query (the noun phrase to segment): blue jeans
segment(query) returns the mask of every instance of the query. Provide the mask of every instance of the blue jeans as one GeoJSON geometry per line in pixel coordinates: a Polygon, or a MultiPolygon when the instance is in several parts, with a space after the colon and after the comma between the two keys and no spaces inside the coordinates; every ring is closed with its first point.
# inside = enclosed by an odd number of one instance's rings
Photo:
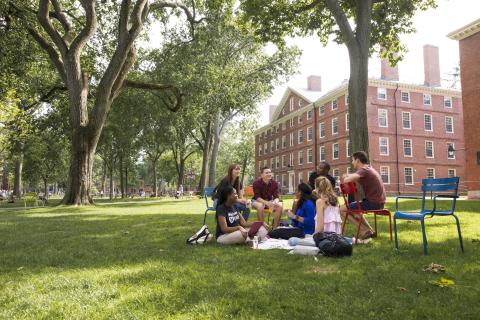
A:
{"type": "MultiPolygon", "coordinates": [[[[384,204],[376,203],[371,202],[366,199],[363,199],[360,203],[363,210],[379,210],[384,209],[384,204]]],[[[351,202],[349,205],[349,207],[353,210],[357,210],[358,208],[357,202],[351,202]]]]}

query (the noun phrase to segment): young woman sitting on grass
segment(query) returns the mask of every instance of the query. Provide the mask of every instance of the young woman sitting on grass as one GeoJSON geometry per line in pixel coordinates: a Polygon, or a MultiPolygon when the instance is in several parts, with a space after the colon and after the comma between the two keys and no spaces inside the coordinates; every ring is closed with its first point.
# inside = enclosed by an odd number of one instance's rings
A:
{"type": "MultiPolygon", "coordinates": [[[[216,234],[217,242],[223,244],[238,244],[245,243],[248,239],[250,228],[253,223],[246,222],[235,206],[238,198],[235,188],[231,186],[226,186],[218,191],[219,195],[219,203],[216,209],[216,221],[217,219],[216,234]]],[[[255,234],[250,234],[250,236],[258,236],[260,241],[268,234],[267,226],[264,222],[255,234]]]]}

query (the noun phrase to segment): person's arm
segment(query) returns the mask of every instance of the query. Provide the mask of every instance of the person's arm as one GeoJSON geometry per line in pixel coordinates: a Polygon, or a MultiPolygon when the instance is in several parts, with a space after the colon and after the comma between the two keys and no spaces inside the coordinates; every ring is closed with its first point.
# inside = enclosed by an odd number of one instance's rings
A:
{"type": "Polygon", "coordinates": [[[254,222],[249,222],[245,221],[245,220],[241,214],[240,216],[240,225],[243,227],[251,227],[253,223],[254,222]]]}
{"type": "Polygon", "coordinates": [[[275,184],[273,194],[273,201],[276,205],[277,204],[280,202],[279,195],[279,183],[275,181],[274,186],[275,184]]]}
{"type": "Polygon", "coordinates": [[[303,216],[304,214],[305,205],[304,205],[301,207],[296,209],[295,213],[290,210],[287,211],[287,215],[293,220],[297,221],[301,223],[304,223],[305,220],[303,216]]]}
{"type": "Polygon", "coordinates": [[[221,229],[223,234],[231,233],[239,230],[243,233],[247,233],[247,232],[243,227],[243,226],[228,227],[225,216],[223,216],[219,215],[218,218],[219,225],[221,229]]]}
{"type": "Polygon", "coordinates": [[[357,182],[360,179],[360,175],[358,173],[355,173],[351,174],[345,174],[343,178],[343,183],[357,182]]]}
{"type": "Polygon", "coordinates": [[[304,226],[310,226],[314,228],[315,226],[315,216],[316,214],[315,209],[315,205],[313,202],[307,201],[306,205],[304,205],[303,216],[303,221],[304,226]]]}
{"type": "Polygon", "coordinates": [[[324,229],[324,214],[325,204],[326,206],[324,199],[321,198],[316,201],[316,220],[315,233],[322,233],[324,229]]]}

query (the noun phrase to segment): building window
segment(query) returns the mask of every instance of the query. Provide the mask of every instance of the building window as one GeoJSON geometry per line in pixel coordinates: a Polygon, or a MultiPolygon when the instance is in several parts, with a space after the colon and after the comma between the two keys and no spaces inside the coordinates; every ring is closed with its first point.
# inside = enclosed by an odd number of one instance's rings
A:
{"type": "Polygon", "coordinates": [[[387,156],[389,155],[389,142],[388,137],[380,137],[379,139],[379,143],[380,155],[387,156]]]}
{"type": "Polygon", "coordinates": [[[284,174],[282,174],[282,180],[281,184],[282,182],[282,187],[285,188],[286,186],[286,175],[284,174]]]}
{"type": "Polygon", "coordinates": [[[311,141],[313,138],[313,127],[308,127],[307,130],[307,141],[311,141]]]}
{"type": "Polygon", "coordinates": [[[294,154],[295,153],[291,152],[289,158],[289,166],[292,167],[294,166],[294,154]]]}
{"type": "Polygon", "coordinates": [[[426,171],[426,178],[429,179],[434,179],[435,177],[435,169],[433,168],[427,168],[426,171]]]}
{"type": "Polygon", "coordinates": [[[270,152],[274,152],[274,142],[273,139],[270,143],[270,152]]]}
{"type": "Polygon", "coordinates": [[[348,105],[349,103],[349,95],[347,92],[345,95],[345,105],[348,105]]]}
{"type": "Polygon", "coordinates": [[[431,105],[431,95],[429,94],[423,94],[423,104],[426,105],[431,105]]]}
{"type": "MultiPolygon", "coordinates": [[[[452,152],[451,154],[447,151],[447,159],[451,159],[451,160],[455,159],[455,152],[452,152]]],[[[450,145],[454,150],[455,146],[454,148],[454,143],[447,143],[447,150],[450,148],[450,145]]]]}
{"type": "Polygon", "coordinates": [[[336,183],[339,179],[340,175],[340,170],[338,169],[333,169],[332,174],[335,179],[336,183]]]}
{"type": "Polygon", "coordinates": [[[402,112],[403,128],[406,129],[411,129],[411,116],[410,112],[402,112]]]}
{"type": "Polygon", "coordinates": [[[346,140],[346,156],[347,158],[351,157],[352,151],[350,140],[346,140]]]}
{"type": "Polygon", "coordinates": [[[337,119],[336,117],[332,119],[332,134],[338,134],[338,117],[337,119]]]}
{"type": "Polygon", "coordinates": [[[434,146],[433,141],[425,141],[425,156],[428,158],[434,158],[434,146]]]}
{"type": "Polygon", "coordinates": [[[412,185],[414,184],[413,175],[413,168],[409,167],[405,167],[407,168],[404,168],[404,176],[405,184],[408,185],[412,185]]]}
{"type": "Polygon", "coordinates": [[[300,97],[298,101],[298,107],[301,108],[303,103],[303,101],[300,97]]]}
{"type": "Polygon", "coordinates": [[[386,88],[377,88],[377,96],[379,100],[387,100],[387,92],[386,88]]]}
{"type": "Polygon", "coordinates": [[[334,100],[332,100],[331,103],[331,109],[333,110],[337,109],[338,105],[338,100],[336,99],[334,100]]]}
{"type": "Polygon", "coordinates": [[[407,157],[412,157],[412,140],[410,139],[405,139],[403,140],[404,156],[407,157]]]}
{"type": "Polygon", "coordinates": [[[454,117],[446,116],[445,119],[445,128],[447,133],[454,133],[453,118],[454,117]]]}
{"type": "Polygon", "coordinates": [[[319,151],[319,157],[320,161],[326,161],[326,157],[325,146],[320,146],[319,151]]]}
{"type": "Polygon", "coordinates": [[[280,129],[280,125],[279,125],[275,127],[275,132],[278,133],[280,129]]]}
{"type": "Polygon", "coordinates": [[[258,151],[258,155],[261,156],[262,154],[262,145],[260,145],[258,151]]]}
{"type": "Polygon", "coordinates": [[[276,150],[279,150],[280,148],[280,139],[278,138],[276,138],[275,142],[275,146],[276,150]]]}
{"type": "Polygon", "coordinates": [[[264,154],[267,154],[268,150],[268,145],[266,142],[264,145],[264,154]]]}
{"type": "Polygon", "coordinates": [[[339,144],[337,143],[333,143],[332,146],[332,160],[336,160],[339,159],[339,144]]]}
{"type": "Polygon", "coordinates": [[[452,98],[450,97],[444,97],[444,107],[447,108],[452,108],[452,98]]]}
{"type": "Polygon", "coordinates": [[[378,123],[379,127],[388,127],[388,111],[385,109],[378,109],[378,123]]]}
{"type": "Polygon", "coordinates": [[[307,120],[308,120],[312,119],[313,111],[314,110],[310,110],[308,111],[307,112],[307,120]]]}
{"type": "Polygon", "coordinates": [[[303,172],[300,171],[298,174],[298,179],[299,183],[302,183],[303,181],[303,172]]]}
{"type": "Polygon", "coordinates": [[[275,159],[276,165],[276,169],[279,169],[280,167],[279,155],[278,157],[277,155],[275,159]]]}
{"type": "Polygon", "coordinates": [[[323,122],[319,124],[319,134],[320,138],[324,138],[325,136],[325,123],[323,122]]]}
{"type": "Polygon", "coordinates": [[[286,136],[282,136],[282,149],[285,149],[287,147],[286,140],[286,136]]]}
{"type": "Polygon", "coordinates": [[[406,103],[410,103],[410,92],[406,92],[402,91],[401,94],[401,101],[406,103]]]}
{"type": "Polygon", "coordinates": [[[290,132],[290,147],[293,147],[294,145],[294,132],[290,132]]]}
{"type": "Polygon", "coordinates": [[[449,178],[456,177],[456,169],[448,169],[448,176],[449,178]]]}
{"type": "Polygon", "coordinates": [[[298,154],[298,165],[303,165],[303,151],[299,151],[298,154]]]}
{"type": "Polygon", "coordinates": [[[303,118],[303,114],[299,114],[298,117],[298,124],[302,124],[303,118]]]}
{"type": "Polygon", "coordinates": [[[382,180],[384,184],[390,184],[390,168],[387,166],[381,166],[380,169],[380,175],[382,180]]]}
{"type": "Polygon", "coordinates": [[[290,118],[290,127],[293,127],[294,125],[294,118],[292,118],[294,117],[290,118]]]}
{"type": "Polygon", "coordinates": [[[429,114],[425,114],[424,117],[424,125],[425,131],[433,131],[432,117],[433,116],[429,114]]]}
{"type": "Polygon", "coordinates": [[[273,156],[270,160],[270,168],[273,169],[274,169],[274,160],[273,156]]]}
{"type": "Polygon", "coordinates": [[[307,149],[307,163],[313,163],[313,149],[309,148],[311,149],[307,149]]]}
{"type": "Polygon", "coordinates": [[[319,107],[319,111],[320,115],[324,115],[325,113],[325,106],[323,105],[319,107]]]}
{"type": "Polygon", "coordinates": [[[267,159],[264,159],[263,163],[263,167],[266,167],[267,165],[267,159]]]}
{"type": "Polygon", "coordinates": [[[294,101],[293,97],[290,98],[289,107],[289,111],[292,112],[294,108],[294,101]]]}
{"type": "Polygon", "coordinates": [[[300,145],[303,141],[303,130],[299,130],[298,133],[298,142],[300,145]]]}
{"type": "Polygon", "coordinates": [[[353,167],[349,166],[347,169],[347,173],[350,174],[351,174],[355,173],[355,171],[353,167]]]}
{"type": "Polygon", "coordinates": [[[285,168],[287,166],[286,159],[286,155],[282,155],[282,168],[285,168]]]}
{"type": "Polygon", "coordinates": [[[345,115],[345,123],[346,131],[349,131],[349,115],[348,111],[345,115]]]}

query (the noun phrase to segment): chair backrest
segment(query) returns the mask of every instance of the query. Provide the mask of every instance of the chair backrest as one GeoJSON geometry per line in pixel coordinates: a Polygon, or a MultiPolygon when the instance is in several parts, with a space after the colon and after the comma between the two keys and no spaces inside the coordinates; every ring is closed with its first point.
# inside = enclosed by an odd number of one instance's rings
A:
{"type": "Polygon", "coordinates": [[[208,201],[208,200],[212,195],[214,191],[215,188],[213,187],[205,187],[204,190],[204,196],[206,204],[207,209],[208,208],[210,207],[208,201]]]}
{"type": "Polygon", "coordinates": [[[358,191],[355,183],[351,182],[347,183],[344,183],[340,184],[340,190],[341,190],[344,201],[347,208],[353,210],[363,210],[360,203],[358,199],[358,191]],[[356,202],[356,208],[352,208],[348,205],[350,204],[348,199],[350,195],[353,195],[356,202]]]}
{"type": "Polygon", "coordinates": [[[445,194],[453,196],[452,201],[452,205],[451,210],[452,214],[455,210],[456,202],[456,198],[458,194],[459,177],[452,177],[450,178],[423,179],[422,180],[422,188],[423,196],[422,207],[422,211],[425,211],[425,200],[428,193],[435,194],[442,192],[445,194]]]}

